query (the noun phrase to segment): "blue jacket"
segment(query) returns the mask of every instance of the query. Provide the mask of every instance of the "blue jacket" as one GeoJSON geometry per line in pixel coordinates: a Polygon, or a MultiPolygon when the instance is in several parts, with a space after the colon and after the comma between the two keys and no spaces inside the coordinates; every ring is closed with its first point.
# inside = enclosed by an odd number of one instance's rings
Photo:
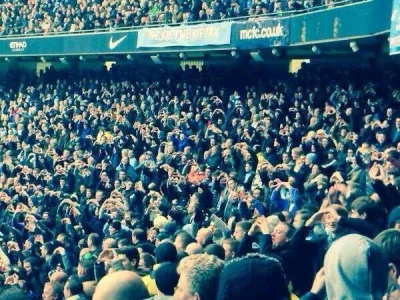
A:
{"type": "Polygon", "coordinates": [[[299,195],[298,190],[298,189],[291,187],[290,187],[286,190],[288,190],[287,194],[286,199],[282,198],[282,194],[281,192],[282,188],[276,188],[272,191],[271,198],[271,206],[270,208],[272,213],[275,212],[288,211],[292,217],[299,210],[301,209],[302,205],[302,201],[299,195]]]}

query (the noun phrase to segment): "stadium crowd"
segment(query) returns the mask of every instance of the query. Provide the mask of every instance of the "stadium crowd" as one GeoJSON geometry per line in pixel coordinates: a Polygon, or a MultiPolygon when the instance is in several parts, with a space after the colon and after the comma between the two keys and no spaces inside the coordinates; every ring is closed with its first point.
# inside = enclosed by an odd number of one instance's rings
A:
{"type": "Polygon", "coordinates": [[[114,68],[110,71],[78,74],[50,69],[37,77],[20,71],[9,71],[0,88],[0,207],[0,299],[170,299],[325,299],[398,299],[400,266],[400,173],[400,127],[398,78],[393,66],[382,71],[371,67],[342,70],[304,65],[297,75],[272,73],[250,66],[227,70],[214,68],[175,70],[156,70],[114,68]]]}
{"type": "MultiPolygon", "coordinates": [[[[0,35],[43,34],[52,33],[75,32],[85,30],[128,28],[156,24],[173,24],[193,22],[202,22],[247,16],[252,17],[269,14],[279,14],[290,12],[319,9],[323,7],[332,7],[344,1],[332,0],[268,0],[264,1],[256,0],[224,0],[204,1],[200,0],[166,1],[145,0],[137,1],[96,1],[78,0],[58,1],[46,0],[42,1],[2,0],[0,4],[0,35]]],[[[356,2],[351,0],[348,2],[356,2]]]]}

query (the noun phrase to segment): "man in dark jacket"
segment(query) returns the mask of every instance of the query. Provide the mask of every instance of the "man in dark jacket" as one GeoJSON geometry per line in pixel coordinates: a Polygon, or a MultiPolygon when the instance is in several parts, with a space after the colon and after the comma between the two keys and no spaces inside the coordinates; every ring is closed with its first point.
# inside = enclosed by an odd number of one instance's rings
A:
{"type": "Polygon", "coordinates": [[[292,283],[294,294],[301,295],[307,292],[310,288],[313,279],[312,264],[311,259],[307,259],[308,254],[294,247],[292,247],[291,240],[295,231],[293,226],[284,222],[280,222],[274,227],[272,231],[266,217],[258,217],[250,229],[241,242],[240,248],[254,248],[254,243],[258,243],[258,252],[265,255],[275,257],[281,262],[289,281],[292,283]]]}

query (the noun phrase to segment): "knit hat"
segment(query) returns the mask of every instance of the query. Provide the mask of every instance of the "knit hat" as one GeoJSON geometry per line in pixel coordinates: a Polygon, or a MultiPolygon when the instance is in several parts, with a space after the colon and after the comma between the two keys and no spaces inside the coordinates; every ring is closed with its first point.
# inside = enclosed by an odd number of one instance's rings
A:
{"type": "Polygon", "coordinates": [[[311,163],[315,163],[317,159],[317,155],[314,153],[308,153],[306,156],[306,160],[310,161],[311,163]]]}
{"type": "Polygon", "coordinates": [[[116,220],[115,220],[111,222],[110,225],[111,226],[116,230],[117,230],[117,231],[121,229],[121,222],[116,220]]]}
{"type": "Polygon", "coordinates": [[[391,211],[388,217],[388,228],[393,228],[396,223],[400,223],[400,206],[397,206],[391,211]]]}
{"type": "Polygon", "coordinates": [[[156,259],[157,263],[168,262],[176,262],[177,260],[177,251],[175,246],[170,242],[165,241],[161,243],[156,247],[155,254],[156,259]]]}
{"type": "Polygon", "coordinates": [[[171,296],[174,294],[174,290],[177,285],[179,278],[179,276],[177,272],[177,263],[166,262],[161,264],[160,264],[156,270],[154,272],[154,276],[157,288],[160,292],[167,296],[171,296]]]}
{"type": "Polygon", "coordinates": [[[287,281],[281,264],[274,258],[256,254],[250,254],[242,258],[233,260],[227,264],[221,274],[218,292],[217,296],[217,300],[240,300],[244,299],[261,300],[273,300],[290,299],[287,281]]]}

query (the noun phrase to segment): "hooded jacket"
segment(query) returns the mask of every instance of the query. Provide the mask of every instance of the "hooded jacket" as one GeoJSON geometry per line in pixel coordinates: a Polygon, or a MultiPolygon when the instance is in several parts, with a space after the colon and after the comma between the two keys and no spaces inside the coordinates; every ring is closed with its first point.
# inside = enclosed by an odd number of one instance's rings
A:
{"type": "Polygon", "coordinates": [[[388,272],[388,265],[384,258],[382,251],[371,239],[357,234],[350,234],[341,238],[332,244],[325,257],[324,264],[327,298],[338,300],[344,299],[371,300],[381,300],[387,288],[388,272]]]}

